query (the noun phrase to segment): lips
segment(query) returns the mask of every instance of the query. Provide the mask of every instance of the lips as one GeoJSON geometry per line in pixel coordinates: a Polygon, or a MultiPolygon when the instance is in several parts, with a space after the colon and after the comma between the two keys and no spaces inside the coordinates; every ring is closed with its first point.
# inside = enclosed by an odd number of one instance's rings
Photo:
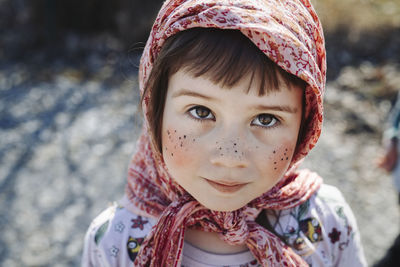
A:
{"type": "Polygon", "coordinates": [[[219,191],[223,193],[234,193],[238,191],[246,185],[249,183],[226,182],[228,181],[210,181],[212,180],[205,179],[212,187],[219,191]]]}

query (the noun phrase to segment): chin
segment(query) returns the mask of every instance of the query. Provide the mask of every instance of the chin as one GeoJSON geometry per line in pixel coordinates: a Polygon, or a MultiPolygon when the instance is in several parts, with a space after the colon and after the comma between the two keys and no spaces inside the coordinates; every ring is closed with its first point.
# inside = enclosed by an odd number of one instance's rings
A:
{"type": "Polygon", "coordinates": [[[229,205],[225,203],[230,200],[221,201],[217,201],[222,203],[219,205],[214,202],[215,203],[211,203],[208,201],[200,201],[198,200],[203,206],[213,211],[226,212],[231,212],[239,209],[248,204],[246,203],[233,203],[229,205]]]}

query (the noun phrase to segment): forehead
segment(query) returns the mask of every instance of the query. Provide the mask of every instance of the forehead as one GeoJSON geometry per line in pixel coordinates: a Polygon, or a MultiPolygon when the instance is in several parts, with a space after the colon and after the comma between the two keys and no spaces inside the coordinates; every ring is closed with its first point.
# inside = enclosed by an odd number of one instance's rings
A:
{"type": "Polygon", "coordinates": [[[196,77],[188,71],[180,70],[171,76],[168,85],[168,97],[199,97],[205,100],[210,100],[220,102],[231,102],[232,105],[239,105],[242,103],[258,105],[267,104],[269,105],[290,104],[296,108],[302,104],[303,89],[298,86],[283,82],[280,82],[280,87],[276,90],[265,90],[266,93],[262,95],[259,94],[260,80],[250,74],[245,75],[238,83],[230,87],[225,86],[221,83],[216,83],[206,75],[196,77]]]}
{"type": "MultiPolygon", "coordinates": [[[[200,76],[207,75],[213,82],[220,83],[229,88],[233,86],[249,74],[251,74],[250,84],[254,81],[259,82],[259,94],[262,95],[267,91],[274,90],[278,90],[282,82],[297,84],[303,86],[304,82],[299,78],[285,71],[270,59],[252,42],[238,30],[228,30],[201,28],[195,28],[181,32],[169,38],[164,45],[158,60],[163,63],[159,66],[167,66],[169,76],[181,69],[186,69],[196,76],[200,76]]],[[[157,69],[156,73],[162,70],[157,69]]]]}

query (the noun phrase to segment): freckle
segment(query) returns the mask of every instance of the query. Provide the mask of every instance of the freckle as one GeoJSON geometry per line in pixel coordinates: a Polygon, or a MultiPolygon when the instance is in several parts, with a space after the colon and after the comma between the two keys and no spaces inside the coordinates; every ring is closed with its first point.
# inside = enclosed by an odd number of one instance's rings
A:
{"type": "Polygon", "coordinates": [[[219,150],[222,150],[222,147],[219,147],[219,150]]]}
{"type": "Polygon", "coordinates": [[[274,170],[278,169],[276,168],[275,166],[274,170]]]}
{"type": "Polygon", "coordinates": [[[186,139],[186,135],[184,135],[184,139],[186,139]]]}
{"type": "Polygon", "coordinates": [[[167,129],[167,134],[170,135],[170,131],[168,130],[167,129]]]}
{"type": "Polygon", "coordinates": [[[286,160],[288,160],[288,157],[286,157],[286,160]]]}
{"type": "Polygon", "coordinates": [[[168,150],[166,146],[165,148],[166,152],[168,150]]]}
{"type": "Polygon", "coordinates": [[[235,153],[237,153],[237,150],[235,150],[235,153]]]}
{"type": "Polygon", "coordinates": [[[220,154],[222,156],[225,154],[220,154]]]}
{"type": "Polygon", "coordinates": [[[286,155],[286,153],[283,154],[286,155]]]}
{"type": "Polygon", "coordinates": [[[173,156],[173,153],[171,153],[171,156],[173,156]]]}
{"type": "Polygon", "coordinates": [[[276,152],[277,151],[273,151],[274,155],[276,152]]]}
{"type": "Polygon", "coordinates": [[[274,164],[277,164],[277,162],[274,162],[274,164]]]}
{"type": "Polygon", "coordinates": [[[281,161],[283,161],[283,158],[281,158],[281,161]]]}
{"type": "Polygon", "coordinates": [[[193,142],[195,142],[195,139],[193,139],[193,142]]]}
{"type": "Polygon", "coordinates": [[[175,133],[178,131],[174,130],[175,133]]]}
{"type": "Polygon", "coordinates": [[[234,147],[235,146],[238,144],[234,143],[234,147]]]}
{"type": "Polygon", "coordinates": [[[179,140],[181,140],[181,137],[179,137],[179,140]]]}
{"type": "Polygon", "coordinates": [[[286,151],[288,151],[287,147],[285,150],[286,151]]]}

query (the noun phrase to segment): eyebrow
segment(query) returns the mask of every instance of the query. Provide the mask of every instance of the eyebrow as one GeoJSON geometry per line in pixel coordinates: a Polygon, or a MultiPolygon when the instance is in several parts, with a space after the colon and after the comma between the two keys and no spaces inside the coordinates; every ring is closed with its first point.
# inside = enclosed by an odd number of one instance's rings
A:
{"type": "MultiPolygon", "coordinates": [[[[298,109],[297,108],[293,108],[289,106],[283,105],[276,105],[272,106],[266,105],[257,105],[253,108],[256,110],[270,110],[286,112],[291,113],[297,113],[298,109]]],[[[181,96],[186,96],[197,97],[202,98],[208,100],[213,100],[214,98],[192,91],[185,89],[181,89],[173,94],[171,98],[175,98],[181,96]]]]}
{"type": "Polygon", "coordinates": [[[181,96],[189,96],[202,98],[208,100],[214,99],[213,98],[196,92],[185,89],[182,89],[176,92],[172,95],[172,98],[175,98],[181,96]]]}
{"type": "Polygon", "coordinates": [[[253,109],[262,110],[268,110],[281,111],[291,113],[297,113],[298,109],[297,108],[293,108],[289,106],[281,105],[270,106],[266,105],[258,105],[253,109]]]}

